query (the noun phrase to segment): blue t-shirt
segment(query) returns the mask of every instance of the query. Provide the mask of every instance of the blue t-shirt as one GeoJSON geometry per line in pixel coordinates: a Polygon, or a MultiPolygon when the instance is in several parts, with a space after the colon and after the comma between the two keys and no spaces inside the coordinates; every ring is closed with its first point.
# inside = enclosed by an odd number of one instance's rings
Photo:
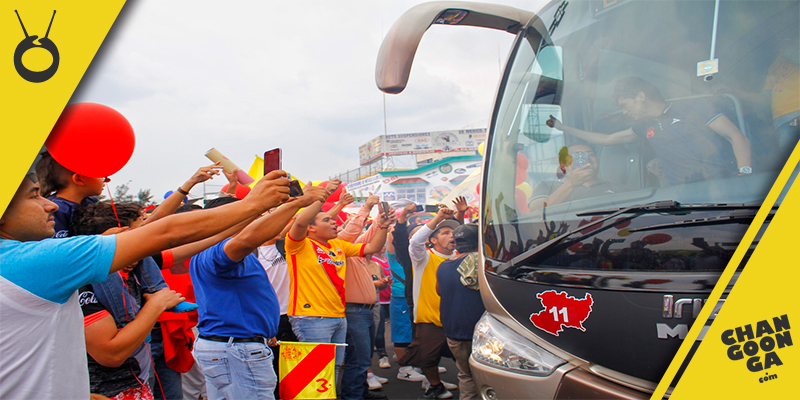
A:
{"type": "Polygon", "coordinates": [[[395,254],[391,254],[387,253],[387,258],[392,274],[392,282],[391,289],[392,297],[398,297],[402,298],[405,297],[405,284],[396,278],[398,277],[405,280],[405,273],[402,265],[398,262],[395,254]]]}
{"type": "Polygon", "coordinates": [[[64,238],[68,236],[72,220],[76,211],[81,207],[97,203],[98,201],[96,197],[87,197],[82,200],[80,204],[71,201],[54,195],[47,198],[58,205],[58,210],[53,213],[55,224],[54,228],[55,230],[54,238],[64,238]]]}
{"type": "Polygon", "coordinates": [[[116,235],[107,236],[83,236],[64,239],[49,239],[28,242],[0,239],[0,276],[33,294],[44,299],[63,305],[77,289],[86,284],[105,281],[108,277],[115,251],[116,235]]]}
{"type": "Polygon", "coordinates": [[[472,340],[474,327],[485,311],[479,291],[467,288],[461,282],[457,268],[463,259],[446,260],[441,263],[437,271],[437,280],[441,296],[440,309],[441,322],[447,338],[465,341],[472,340]]]}
{"type": "Polygon", "coordinates": [[[224,251],[224,245],[231,239],[227,239],[191,258],[190,271],[199,315],[198,330],[201,335],[231,336],[241,338],[263,336],[268,338],[276,336],[280,315],[280,308],[276,293],[264,269],[255,255],[250,254],[239,262],[232,261],[224,251]]]}

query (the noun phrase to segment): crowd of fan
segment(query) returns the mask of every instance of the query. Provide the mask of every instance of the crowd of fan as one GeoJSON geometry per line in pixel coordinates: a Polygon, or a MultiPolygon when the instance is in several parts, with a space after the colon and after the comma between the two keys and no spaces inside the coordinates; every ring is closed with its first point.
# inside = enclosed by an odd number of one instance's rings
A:
{"type": "Polygon", "coordinates": [[[397,379],[423,382],[424,398],[450,398],[458,388],[462,399],[477,398],[468,363],[474,326],[484,310],[477,284],[478,227],[473,223],[464,224],[466,200],[457,198],[452,209],[441,204],[437,214],[419,224],[408,223],[419,212],[415,203],[395,203],[399,211],[372,196],[340,226],[336,215],[355,200],[345,192],[331,211],[323,212],[320,207],[342,182],[331,179],[325,187],[305,186],[303,195],[291,197],[285,171],[268,172],[243,200],[232,196],[238,183],[236,172],[226,173],[229,189],[201,207],[184,203],[191,188],[224,172],[219,164],[202,167],[149,214],[138,204],[97,201],[108,178],[91,178],[68,170],[46,153],[21,183],[0,222],[0,399],[57,398],[170,399],[236,399],[279,398],[276,363],[280,341],[348,344],[337,348],[335,364],[341,399],[387,398],[376,390],[387,381],[371,372],[373,353],[377,353],[380,368],[390,367],[384,336],[385,319],[390,319],[392,341],[400,368],[397,379]],[[459,386],[439,380],[441,355],[454,357],[459,371],[459,386]]]}

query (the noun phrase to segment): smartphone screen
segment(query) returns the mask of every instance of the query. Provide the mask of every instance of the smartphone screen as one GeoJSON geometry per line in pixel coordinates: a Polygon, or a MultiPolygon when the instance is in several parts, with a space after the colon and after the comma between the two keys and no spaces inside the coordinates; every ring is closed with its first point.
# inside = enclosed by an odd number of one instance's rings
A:
{"type": "Polygon", "coordinates": [[[304,194],[302,190],[298,181],[296,180],[292,180],[289,185],[290,191],[290,197],[296,197],[301,196],[304,194]]]}
{"type": "Polygon", "coordinates": [[[439,206],[437,205],[425,205],[425,212],[431,212],[435,213],[438,212],[439,208],[439,206]]]}
{"type": "Polygon", "coordinates": [[[416,212],[420,212],[424,211],[424,206],[422,205],[416,205],[416,212]]]}
{"type": "Polygon", "coordinates": [[[388,215],[390,208],[388,202],[381,202],[382,212],[384,214],[388,215]]]}
{"type": "Polygon", "coordinates": [[[264,173],[265,175],[272,171],[282,169],[282,157],[280,148],[274,148],[276,149],[269,150],[264,153],[264,173]]]}

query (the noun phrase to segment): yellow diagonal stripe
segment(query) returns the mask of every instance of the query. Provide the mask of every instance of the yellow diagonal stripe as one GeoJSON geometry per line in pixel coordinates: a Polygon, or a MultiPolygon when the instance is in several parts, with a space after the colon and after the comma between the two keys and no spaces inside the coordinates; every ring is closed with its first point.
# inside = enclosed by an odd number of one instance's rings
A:
{"type": "MultiPolygon", "coordinates": [[[[1,135],[0,157],[6,166],[3,182],[0,186],[0,216],[4,212],[12,196],[91,62],[124,4],[125,0],[65,1],[35,1],[14,0],[3,2],[0,6],[0,56],[5,62],[0,63],[0,85],[3,89],[0,119],[4,125],[1,135]],[[29,82],[19,75],[12,60],[18,44],[26,38],[15,11],[16,9],[29,36],[47,37],[56,46],[60,59],[58,69],[50,79],[40,83],[29,82]],[[47,34],[51,19],[52,24],[47,34]]],[[[27,70],[41,71],[51,65],[53,57],[46,50],[35,48],[25,52],[22,61],[27,70]]]]}
{"type": "MultiPolygon", "coordinates": [[[[784,305],[777,300],[779,291],[789,296],[795,289],[788,286],[797,280],[780,274],[797,274],[797,268],[793,264],[794,255],[791,251],[792,247],[783,248],[772,254],[767,250],[768,236],[764,235],[717,317],[705,337],[680,380],[671,398],[694,398],[725,397],[722,392],[732,393],[728,398],[743,398],[740,391],[754,382],[757,386],[759,376],[754,376],[742,364],[729,360],[725,351],[719,352],[721,328],[733,329],[738,321],[749,321],[741,324],[755,323],[767,317],[772,318],[784,305]],[[741,381],[726,372],[741,369],[751,374],[749,381],[741,381]],[[758,253],[762,259],[765,252],[771,261],[756,261],[755,257],[758,253]],[[758,277],[762,274],[773,278],[766,284],[758,277]],[[760,282],[762,286],[756,287],[747,279],[760,282]],[[752,313],[750,307],[759,308],[759,313],[752,313]],[[752,302],[749,306],[740,304],[752,302]]],[[[722,294],[791,175],[800,158],[800,147],[796,147],[789,158],[711,294],[702,310],[650,399],[661,399],[665,393],[722,294]]],[[[784,201],[779,212],[772,221],[767,232],[775,231],[779,216],[784,219],[780,224],[795,222],[800,206],[784,201]]],[[[793,299],[793,308],[799,303],[793,299]]],[[[785,229],[795,228],[794,224],[785,229]]],[[[800,314],[795,319],[800,322],[800,314]]],[[[797,187],[790,190],[796,192],[797,187]]]]}

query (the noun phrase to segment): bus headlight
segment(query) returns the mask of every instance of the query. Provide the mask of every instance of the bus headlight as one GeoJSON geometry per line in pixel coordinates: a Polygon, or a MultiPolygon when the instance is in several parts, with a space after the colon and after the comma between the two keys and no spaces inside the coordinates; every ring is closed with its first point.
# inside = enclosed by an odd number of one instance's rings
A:
{"type": "Polygon", "coordinates": [[[472,346],[472,357],[484,364],[503,369],[539,376],[549,375],[558,366],[565,363],[565,361],[543,349],[506,326],[488,314],[484,314],[475,327],[472,346]]]}

